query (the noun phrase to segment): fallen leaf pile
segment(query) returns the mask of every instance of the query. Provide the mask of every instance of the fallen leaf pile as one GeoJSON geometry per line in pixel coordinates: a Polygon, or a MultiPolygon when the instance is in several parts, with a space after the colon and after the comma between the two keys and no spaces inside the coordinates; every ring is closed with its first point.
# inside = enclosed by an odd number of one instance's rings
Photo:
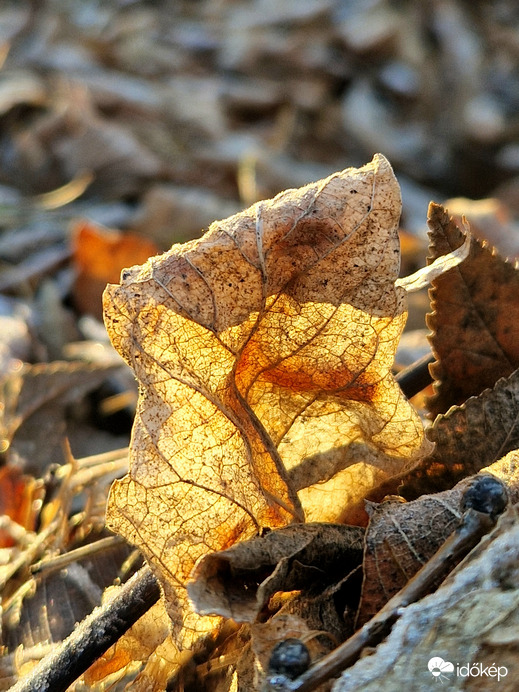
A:
{"type": "MultiPolygon", "coordinates": [[[[518,343],[519,172],[517,137],[519,15],[512,0],[485,3],[312,0],[208,0],[0,2],[0,691],[9,689],[45,659],[94,608],[120,594],[126,581],[147,559],[162,588],[163,598],[69,687],[71,692],[163,692],[271,692],[272,652],[288,638],[308,649],[312,667],[350,637],[429,561],[460,521],[459,499],[473,474],[492,473],[506,483],[512,506],[518,497],[519,402],[518,343]],[[105,311],[112,344],[101,321],[103,287],[120,282],[106,293],[105,311]]],[[[517,524],[513,506],[495,532],[449,582],[404,615],[388,641],[323,690],[433,687],[438,683],[422,660],[508,666],[499,690],[513,689],[517,676],[516,600],[517,524]]],[[[488,689],[485,678],[465,680],[446,673],[453,688],[488,689]]]]}
{"type": "MultiPolygon", "coordinates": [[[[7,559],[0,569],[4,610],[0,688],[5,689],[47,651],[38,646],[60,641],[100,600],[115,576],[128,577],[139,563],[138,554],[125,562],[131,548],[104,534],[103,513],[107,496],[106,525],[140,550],[159,579],[164,598],[89,669],[78,683],[96,691],[108,683],[137,690],[261,689],[275,644],[291,637],[304,641],[313,663],[351,635],[413,577],[454,530],[461,516],[460,498],[471,474],[488,471],[504,480],[513,503],[519,497],[517,467],[519,396],[515,366],[517,269],[435,204],[429,205],[430,266],[408,278],[399,278],[400,189],[388,160],[377,154],[371,163],[280,194],[210,226],[206,234],[123,271],[120,284],[107,286],[104,297],[105,322],[112,342],[137,377],[139,394],[126,471],[126,450],[75,459],[63,439],[74,433],[68,407],[101,387],[113,392],[129,385],[121,377],[121,362],[105,345],[63,344],[46,335],[48,352],[77,354],[84,359],[25,365],[15,356],[31,346],[30,332],[17,331],[4,361],[0,429],[5,462],[0,479],[1,545],[7,559]],[[432,281],[430,325],[435,390],[417,406],[407,400],[395,376],[394,362],[407,317],[407,290],[432,281]],[[57,607],[56,595],[64,585],[68,598],[57,607]]],[[[75,228],[76,302],[84,297],[95,313],[99,271],[113,272],[126,260],[139,262],[155,247],[82,221],[75,228]],[[100,268],[92,249],[101,241],[110,260],[100,268]]]]}

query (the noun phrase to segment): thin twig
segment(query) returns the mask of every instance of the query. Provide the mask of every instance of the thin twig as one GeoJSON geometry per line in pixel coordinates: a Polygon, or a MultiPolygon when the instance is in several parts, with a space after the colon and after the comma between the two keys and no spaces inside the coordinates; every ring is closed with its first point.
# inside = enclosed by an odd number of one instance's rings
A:
{"type": "Polygon", "coordinates": [[[109,602],[97,608],[79,624],[72,633],[37,664],[30,674],[21,679],[11,688],[11,692],[63,692],[124,634],[159,598],[160,592],[158,584],[149,567],[145,566],[131,578],[109,602]]]}
{"type": "Polygon", "coordinates": [[[405,395],[410,398],[433,382],[429,369],[429,365],[433,363],[435,359],[432,353],[429,353],[402,370],[396,375],[396,379],[405,395]]]}

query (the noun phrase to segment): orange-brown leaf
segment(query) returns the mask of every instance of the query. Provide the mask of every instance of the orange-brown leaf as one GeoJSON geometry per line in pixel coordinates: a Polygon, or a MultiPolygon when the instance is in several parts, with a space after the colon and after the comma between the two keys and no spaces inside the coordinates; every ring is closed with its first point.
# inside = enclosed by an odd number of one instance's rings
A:
{"type": "MultiPolygon", "coordinates": [[[[11,465],[0,468],[0,516],[4,515],[9,517],[28,531],[34,531],[38,513],[38,502],[43,494],[42,484],[29,475],[24,475],[19,468],[11,465]]],[[[0,528],[0,548],[11,547],[16,543],[10,535],[8,529],[0,528]]]]}
{"type": "Polygon", "coordinates": [[[210,551],[222,549],[267,527],[275,528],[297,520],[332,520],[341,514],[347,502],[361,499],[379,474],[392,474],[415,462],[427,447],[421,422],[390,373],[395,351],[406,317],[405,290],[395,285],[399,267],[398,221],[400,212],[400,192],[392,170],[385,158],[379,155],[361,170],[349,169],[297,190],[289,190],[228,219],[213,223],[202,239],[171,247],[170,251],[124,273],[120,286],[109,286],[105,293],[105,319],[113,344],[133,368],[140,383],[140,395],[131,448],[130,474],[113,485],[108,506],[108,525],[142,548],[163,584],[176,629],[200,626],[182,607],[183,587],[196,560],[210,551]],[[316,466],[305,461],[326,458],[325,483],[316,466]],[[348,457],[348,445],[353,442],[365,453],[348,457]],[[299,466],[297,488],[289,479],[299,466]]]}
{"type": "Polygon", "coordinates": [[[158,253],[158,248],[154,243],[138,235],[105,228],[85,219],[76,223],[73,233],[73,260],[77,274],[74,289],[74,303],[80,311],[98,316],[102,316],[102,294],[107,282],[116,282],[123,268],[144,262],[149,256],[158,253]]]}

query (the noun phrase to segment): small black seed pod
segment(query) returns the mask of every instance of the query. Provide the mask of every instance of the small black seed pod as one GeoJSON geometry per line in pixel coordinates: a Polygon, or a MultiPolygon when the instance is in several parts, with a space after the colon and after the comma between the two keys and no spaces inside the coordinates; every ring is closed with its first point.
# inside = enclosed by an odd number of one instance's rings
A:
{"type": "Polygon", "coordinates": [[[268,671],[268,676],[281,675],[293,680],[307,670],[310,664],[310,654],[305,644],[297,638],[289,638],[280,642],[273,648],[269,662],[268,671]]]}

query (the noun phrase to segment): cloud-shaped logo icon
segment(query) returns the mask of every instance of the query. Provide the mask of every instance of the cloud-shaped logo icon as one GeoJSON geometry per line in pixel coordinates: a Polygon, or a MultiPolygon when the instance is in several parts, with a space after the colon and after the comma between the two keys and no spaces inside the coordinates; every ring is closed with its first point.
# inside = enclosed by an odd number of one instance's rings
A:
{"type": "Polygon", "coordinates": [[[428,668],[432,675],[437,678],[441,678],[445,673],[450,673],[454,671],[454,667],[453,663],[446,661],[440,657],[434,657],[429,660],[428,664],[428,668]]]}

